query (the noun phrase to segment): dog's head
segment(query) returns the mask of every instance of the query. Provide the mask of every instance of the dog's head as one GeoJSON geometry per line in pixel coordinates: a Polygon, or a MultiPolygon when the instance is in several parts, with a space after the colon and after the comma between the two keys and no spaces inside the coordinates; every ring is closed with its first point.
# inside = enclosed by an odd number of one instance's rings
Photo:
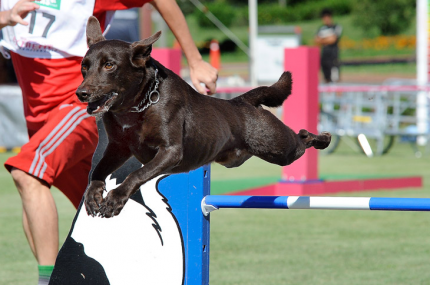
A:
{"type": "Polygon", "coordinates": [[[152,44],[160,37],[161,31],[148,38],[131,44],[120,40],[106,40],[103,35],[98,20],[93,16],[89,18],[86,31],[87,35],[87,42],[89,49],[82,61],[81,66],[81,70],[84,80],[78,88],[76,94],[81,102],[88,102],[87,112],[92,115],[100,115],[108,111],[120,112],[131,108],[142,91],[142,85],[147,74],[146,66],[149,64],[150,55],[152,50],[152,44]]]}

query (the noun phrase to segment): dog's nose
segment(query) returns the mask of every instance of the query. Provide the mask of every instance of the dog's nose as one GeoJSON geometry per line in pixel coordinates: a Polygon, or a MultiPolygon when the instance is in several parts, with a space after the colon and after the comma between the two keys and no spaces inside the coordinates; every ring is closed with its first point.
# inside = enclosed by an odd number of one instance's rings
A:
{"type": "Polygon", "coordinates": [[[88,89],[88,88],[83,87],[79,87],[76,92],[76,94],[81,102],[87,102],[90,96],[91,95],[89,90],[88,89]]]}

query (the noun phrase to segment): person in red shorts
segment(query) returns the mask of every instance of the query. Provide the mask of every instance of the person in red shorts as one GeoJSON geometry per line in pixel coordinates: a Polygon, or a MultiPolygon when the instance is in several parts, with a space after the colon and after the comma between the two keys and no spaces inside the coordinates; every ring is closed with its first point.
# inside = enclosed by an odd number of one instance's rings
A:
{"type": "Polygon", "coordinates": [[[22,199],[24,231],[31,249],[38,262],[40,275],[39,284],[46,284],[58,252],[58,218],[55,202],[50,191],[52,185],[57,186],[77,208],[87,185],[92,158],[98,139],[95,119],[87,114],[85,105],[78,101],[75,92],[82,80],[80,62],[87,50],[85,30],[88,17],[92,15],[97,16],[103,31],[107,28],[115,11],[141,6],[148,2],[152,4],[161,14],[179,42],[189,63],[191,80],[196,89],[201,93],[206,94],[206,89],[199,84],[204,83],[211,94],[215,92],[217,76],[217,71],[203,60],[193,41],[183,14],[174,0],[90,0],[86,1],[76,0],[58,1],[0,0],[0,27],[5,38],[0,43],[0,49],[6,57],[10,54],[23,95],[24,111],[30,139],[18,155],[7,160],[5,166],[10,172],[22,199]]]}

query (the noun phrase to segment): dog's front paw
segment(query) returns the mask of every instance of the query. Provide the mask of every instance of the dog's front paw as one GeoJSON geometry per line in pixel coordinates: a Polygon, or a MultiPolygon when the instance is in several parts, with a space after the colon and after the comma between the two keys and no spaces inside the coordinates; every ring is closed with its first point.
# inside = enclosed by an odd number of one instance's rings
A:
{"type": "Polygon", "coordinates": [[[109,192],[102,203],[99,211],[101,216],[107,218],[109,218],[118,215],[121,211],[128,200],[129,199],[129,195],[125,194],[124,195],[125,191],[121,191],[121,187],[119,187],[109,192]]]}
{"type": "Polygon", "coordinates": [[[85,193],[85,205],[88,216],[89,215],[94,217],[95,216],[99,213],[100,207],[103,201],[103,193],[105,190],[105,183],[102,181],[91,181],[85,193]]]}

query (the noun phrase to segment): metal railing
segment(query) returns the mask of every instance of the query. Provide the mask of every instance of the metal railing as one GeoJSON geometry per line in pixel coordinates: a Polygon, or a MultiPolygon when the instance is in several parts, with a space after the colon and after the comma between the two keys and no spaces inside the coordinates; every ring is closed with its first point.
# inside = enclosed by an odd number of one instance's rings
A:
{"type": "MultiPolygon", "coordinates": [[[[429,109],[429,102],[428,95],[425,105],[418,105],[418,95],[423,92],[428,93],[430,88],[413,85],[403,86],[382,85],[378,86],[328,86],[319,86],[319,97],[321,109],[318,129],[328,131],[337,136],[336,140],[342,137],[356,138],[361,148],[368,156],[386,154],[394,143],[395,137],[401,137],[402,140],[410,142],[414,149],[416,156],[421,156],[422,152],[417,148],[417,138],[421,136],[423,142],[429,141],[429,131],[418,131],[417,124],[417,108],[422,107],[429,109]]],[[[334,141],[331,151],[334,151],[338,142],[334,141]]],[[[429,115],[424,120],[430,125],[429,115]]]]}

